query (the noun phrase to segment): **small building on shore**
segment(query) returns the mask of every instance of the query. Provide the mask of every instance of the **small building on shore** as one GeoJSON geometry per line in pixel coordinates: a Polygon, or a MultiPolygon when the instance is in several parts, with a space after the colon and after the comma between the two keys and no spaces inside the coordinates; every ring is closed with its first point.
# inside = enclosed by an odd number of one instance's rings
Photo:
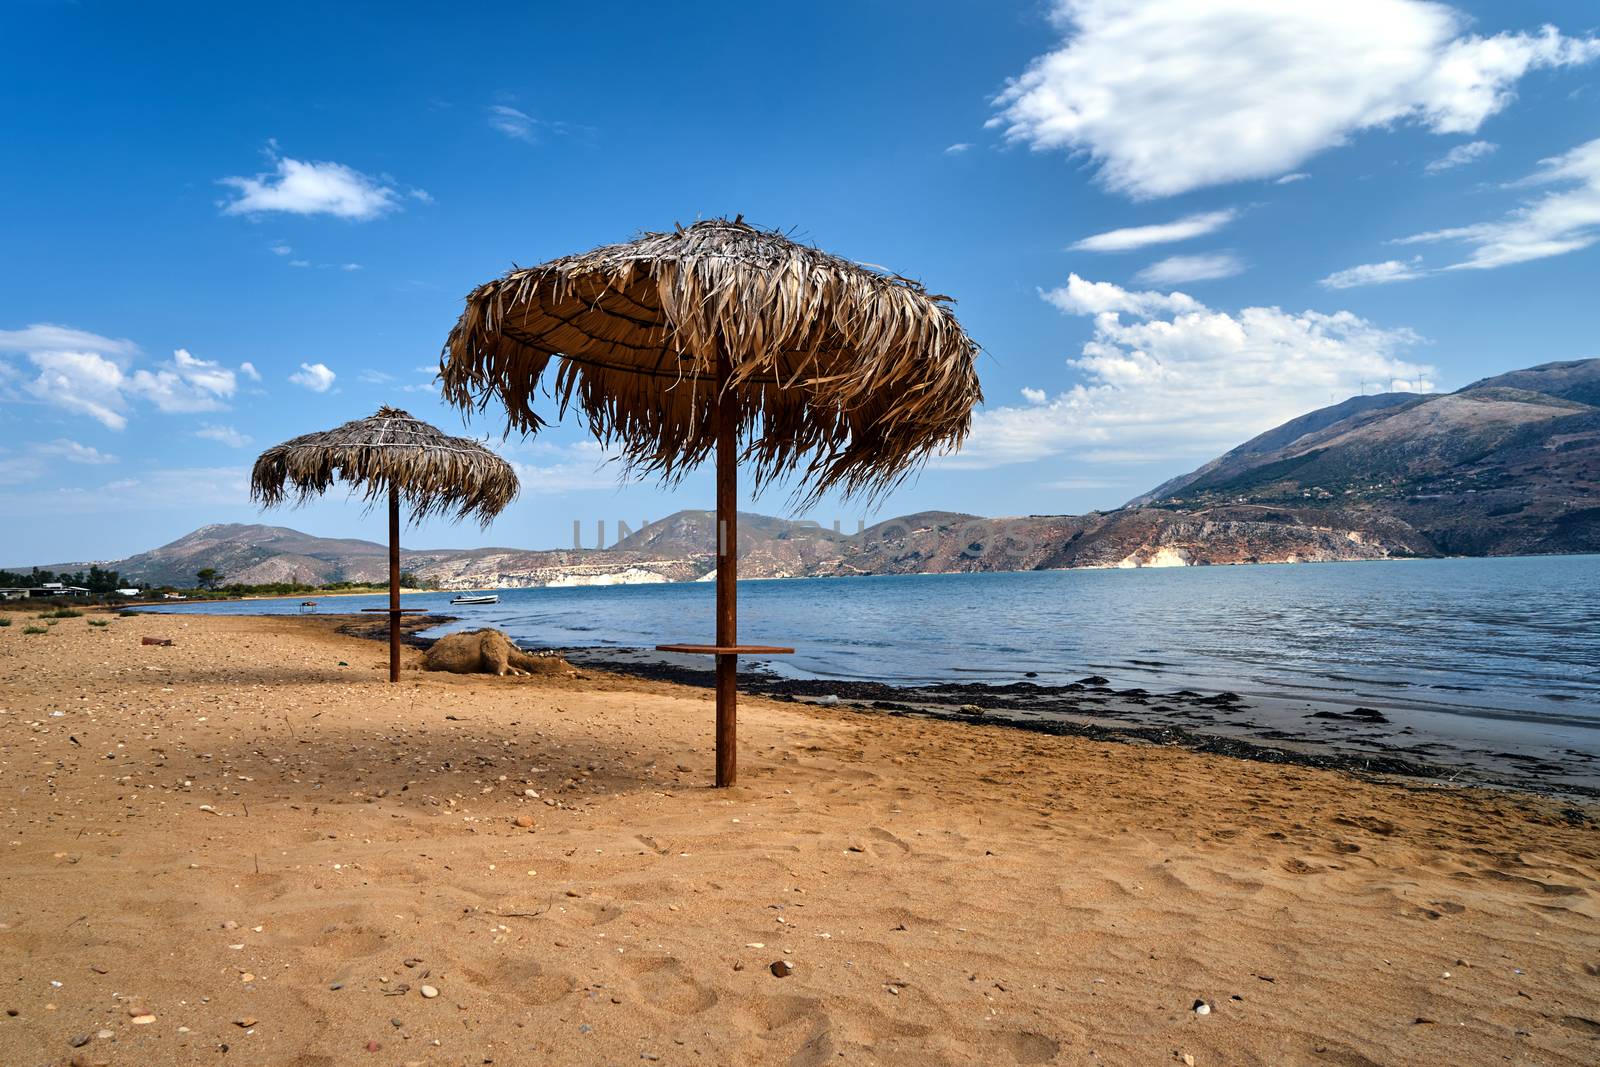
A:
{"type": "Polygon", "coordinates": [[[91,595],[91,590],[84,587],[71,586],[58,582],[53,582],[27,587],[13,587],[0,589],[0,599],[10,600],[67,597],[86,597],[91,595]]]}

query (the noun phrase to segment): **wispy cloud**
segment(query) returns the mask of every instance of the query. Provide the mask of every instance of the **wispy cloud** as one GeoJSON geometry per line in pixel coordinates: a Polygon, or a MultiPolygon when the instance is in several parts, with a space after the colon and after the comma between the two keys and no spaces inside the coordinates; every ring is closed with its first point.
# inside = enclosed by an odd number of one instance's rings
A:
{"type": "Polygon", "coordinates": [[[955,155],[966,153],[973,147],[971,143],[962,142],[951,144],[944,149],[944,154],[955,155]]]}
{"type": "Polygon", "coordinates": [[[1331,289],[1347,289],[1361,286],[1385,284],[1416,279],[1427,273],[1420,268],[1421,256],[1406,261],[1394,260],[1360,265],[1335,272],[1320,280],[1321,286],[1331,289]]]}
{"type": "Polygon", "coordinates": [[[1396,244],[1461,243],[1472,249],[1467,259],[1440,268],[1445,270],[1497,268],[1578,251],[1600,242],[1600,137],[1558,156],[1542,160],[1538,171],[1515,184],[1524,188],[1558,187],[1522,204],[1495,221],[1421,233],[1399,239],[1396,244]]]}
{"type": "Polygon", "coordinates": [[[49,442],[30,445],[19,451],[0,449],[0,484],[19,484],[47,476],[58,464],[101,465],[117,463],[118,457],[67,438],[59,438],[49,442]]]}
{"type": "Polygon", "coordinates": [[[502,103],[487,107],[487,121],[490,127],[511,139],[530,144],[540,144],[547,135],[558,136],[577,135],[581,138],[591,137],[596,131],[592,127],[563,121],[542,119],[509,104],[502,103]]]}
{"type": "Polygon", "coordinates": [[[1306,172],[1294,172],[1280,176],[1274,180],[1274,184],[1281,185],[1286,185],[1301,181],[1307,180],[1312,176],[1306,172]]]}
{"type": "Polygon", "coordinates": [[[1453,147],[1443,156],[1428,163],[1423,170],[1428,174],[1436,174],[1474,162],[1494,153],[1498,148],[1497,144],[1482,140],[1477,140],[1453,147]]]}
{"type": "Polygon", "coordinates": [[[1215,232],[1233,221],[1238,214],[1233,208],[1188,215],[1171,222],[1116,229],[1085,237],[1069,246],[1072,251],[1117,252],[1137,249],[1153,245],[1187,240],[1215,232]]]}
{"type": "Polygon", "coordinates": [[[1471,133],[1511,102],[1518,81],[1531,70],[1587,64],[1600,56],[1600,38],[1568,38],[1549,25],[1534,33],[1470,34],[1466,18],[1446,5],[1426,0],[1367,0],[1358,4],[1274,4],[1245,0],[1054,0],[1053,13],[1066,38],[1058,49],[1038,58],[995,101],[998,112],[988,125],[1003,129],[1007,140],[1041,150],[1081,151],[1093,161],[1104,186],[1136,198],[1162,197],[1225,182],[1285,176],[1318,153],[1346,142],[1354,133],[1416,123],[1439,135],[1471,133]]]}
{"type": "Polygon", "coordinates": [[[529,462],[515,457],[516,448],[506,450],[513,454],[505,456],[516,470],[523,496],[545,495],[577,491],[612,490],[637,480],[628,476],[614,453],[593,441],[584,441],[566,445],[537,444],[529,448],[537,461],[529,462]]]}
{"type": "Polygon", "coordinates": [[[233,448],[242,448],[252,443],[252,438],[227,425],[204,424],[193,433],[196,437],[217,442],[233,448]]]}
{"type": "Polygon", "coordinates": [[[1158,285],[1170,285],[1198,281],[1219,279],[1237,275],[1245,271],[1245,264],[1238,256],[1230,252],[1170,256],[1156,262],[1138,272],[1137,279],[1145,284],[1158,285]]]}
{"type": "Polygon", "coordinates": [[[233,507],[249,507],[249,468],[241,467],[142,469],[137,475],[90,486],[50,486],[0,494],[0,513],[25,516],[104,515],[132,512],[233,507]]]}

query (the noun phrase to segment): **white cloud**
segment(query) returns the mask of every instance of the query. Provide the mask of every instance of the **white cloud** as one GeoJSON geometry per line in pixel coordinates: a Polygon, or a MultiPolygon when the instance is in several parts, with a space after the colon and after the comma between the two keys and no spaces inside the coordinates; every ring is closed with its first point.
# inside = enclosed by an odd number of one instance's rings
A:
{"type": "Polygon", "coordinates": [[[239,373],[250,380],[256,382],[260,382],[262,377],[258,370],[254,367],[253,363],[247,361],[240,364],[239,369],[239,373]]]}
{"type": "Polygon", "coordinates": [[[302,215],[326,214],[353,220],[368,220],[399,208],[400,195],[387,180],[371,177],[343,164],[327,161],[302,161],[273,155],[274,170],[251,177],[225,177],[220,182],[237,190],[237,198],[224,204],[223,211],[228,214],[253,214],[280,212],[302,215]]]}
{"type": "Polygon", "coordinates": [[[164,413],[222,410],[238,388],[235,372],[212,361],[200,359],[183,349],[175,350],[173,359],[150,368],[130,368],[139,347],[129,340],[115,340],[77,329],[51,324],[35,324],[18,331],[0,331],[0,352],[24,353],[38,373],[30,380],[21,382],[21,390],[36,400],[74,414],[85,415],[114,430],[125,429],[132,400],[145,400],[164,413]]]}
{"type": "Polygon", "coordinates": [[[1229,277],[1242,273],[1246,266],[1235,254],[1221,253],[1170,256],[1154,263],[1138,272],[1137,279],[1146,284],[1167,285],[1229,277]]]}
{"type": "Polygon", "coordinates": [[[1285,185],[1309,179],[1312,176],[1306,172],[1294,172],[1281,176],[1274,180],[1274,184],[1281,185],[1285,185]]]}
{"type": "Polygon", "coordinates": [[[1460,242],[1472,248],[1468,258],[1441,269],[1490,269],[1559,255],[1587,248],[1600,240],[1600,137],[1580,145],[1565,154],[1540,161],[1540,171],[1516,184],[1520,187],[1562,186],[1556,190],[1528,200],[1496,221],[1423,233],[1399,239],[1396,244],[1460,242]]]}
{"type": "Polygon", "coordinates": [[[322,363],[309,364],[302,362],[299,371],[291,374],[288,379],[291,383],[299,385],[315,393],[327,393],[336,379],[336,373],[322,363]]]}
{"type": "Polygon", "coordinates": [[[299,259],[289,261],[289,266],[297,268],[307,268],[312,265],[309,260],[299,259]]]}
{"type": "Polygon", "coordinates": [[[269,250],[273,253],[279,256],[287,256],[292,254],[293,250],[291,246],[281,242],[270,246],[269,250]]]}
{"type": "Polygon", "coordinates": [[[396,381],[394,376],[385,372],[371,369],[367,369],[360,372],[357,377],[358,382],[365,384],[380,385],[392,383],[396,381]]]}
{"type": "Polygon", "coordinates": [[[241,433],[231,426],[211,424],[204,424],[193,433],[195,437],[214,441],[233,448],[241,448],[250,444],[253,439],[249,436],[241,433]]]}
{"type": "Polygon", "coordinates": [[[1175,292],[1167,294],[1129,291],[1111,283],[1089,281],[1072,272],[1065,287],[1040,294],[1065,313],[1077,315],[1094,315],[1123,312],[1145,317],[1166,313],[1179,314],[1203,309],[1203,305],[1186,294],[1175,292]]]}
{"type": "Polygon", "coordinates": [[[1072,251],[1117,252],[1137,249],[1157,244],[1176,242],[1213,233],[1232,221],[1238,213],[1232,208],[1188,215],[1173,222],[1117,229],[1086,237],[1069,246],[1072,251]]]}
{"type": "Polygon", "coordinates": [[[36,399],[74,414],[87,415],[114,431],[126,428],[125,375],[117,363],[93,352],[55,351],[32,351],[27,354],[40,373],[25,386],[26,391],[36,399]]]}
{"type": "Polygon", "coordinates": [[[1385,284],[1423,277],[1427,272],[1420,268],[1421,257],[1417,256],[1408,261],[1393,260],[1361,265],[1332,273],[1320,281],[1321,286],[1331,289],[1344,289],[1368,285],[1385,284]]]}
{"type": "Polygon", "coordinates": [[[1419,0],[1346,0],[1340,3],[1284,3],[1260,0],[1055,0],[1054,16],[1067,38],[1059,49],[1040,57],[995,100],[999,112],[990,122],[1012,142],[1089,154],[1108,188],[1137,197],[1159,197],[1229,181],[1278,177],[1362,130],[1413,121],[1438,134],[1471,133],[1513,99],[1515,83],[1531,69],[1582,64],[1600,57],[1600,38],[1567,38],[1548,25],[1535,34],[1467,35],[1465,17],[1443,4],[1419,0]]]}
{"type": "Polygon", "coordinates": [[[1497,144],[1481,140],[1477,140],[1452,147],[1444,156],[1429,162],[1423,170],[1428,174],[1435,174],[1474,162],[1495,152],[1498,148],[1497,144]]]}
{"type": "Polygon", "coordinates": [[[1069,453],[1086,462],[1167,461],[1177,466],[1213,456],[1288,419],[1353,395],[1374,379],[1416,389],[1431,389],[1431,368],[1401,359],[1399,354],[1422,340],[1410,330],[1381,328],[1350,313],[1287,312],[1275,307],[1250,307],[1231,314],[1206,307],[1183,293],[1134,292],[1072,276],[1064,288],[1042,295],[1064,311],[1093,317],[1093,336],[1070,363],[1086,379],[1042,403],[986,409],[976,414],[969,444],[940,465],[957,468],[985,468],[1069,453]]]}
{"type": "Polygon", "coordinates": [[[363,270],[363,265],[355,262],[347,262],[340,265],[340,269],[346,272],[353,272],[363,270]]]}
{"type": "Polygon", "coordinates": [[[148,399],[163,413],[183,413],[225,410],[227,400],[236,392],[237,384],[235,373],[217,363],[196,358],[184,349],[176,349],[172,361],[158,365],[154,371],[139,369],[126,378],[127,392],[148,399]]]}
{"type": "Polygon", "coordinates": [[[955,143],[948,146],[943,153],[953,155],[965,153],[973,147],[971,143],[966,143],[955,143]]]}
{"type": "Polygon", "coordinates": [[[1048,395],[1044,390],[1027,387],[1022,387],[1021,393],[1026,401],[1031,404],[1042,404],[1048,401],[1048,395]]]}

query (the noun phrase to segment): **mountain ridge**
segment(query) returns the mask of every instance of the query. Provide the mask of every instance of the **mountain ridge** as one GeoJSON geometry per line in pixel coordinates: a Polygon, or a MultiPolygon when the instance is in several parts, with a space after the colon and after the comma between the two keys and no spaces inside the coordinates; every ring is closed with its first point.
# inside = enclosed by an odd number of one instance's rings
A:
{"type": "MultiPolygon", "coordinates": [[[[1452,393],[1359,395],[1286,422],[1110,511],[1076,515],[983,516],[933,510],[888,519],[854,532],[837,531],[809,521],[739,513],[740,575],[754,578],[1093,567],[1123,567],[1600,551],[1600,359],[1543,364],[1482,379],[1452,393]]],[[[715,565],[715,513],[687,508],[629,533],[609,548],[535,550],[504,548],[402,550],[403,568],[447,588],[685,581],[705,578],[715,565]]],[[[381,581],[387,576],[387,547],[362,539],[317,537],[285,526],[210,523],[166,545],[108,564],[128,578],[153,584],[190,584],[196,571],[209,566],[239,583],[381,581]]]]}

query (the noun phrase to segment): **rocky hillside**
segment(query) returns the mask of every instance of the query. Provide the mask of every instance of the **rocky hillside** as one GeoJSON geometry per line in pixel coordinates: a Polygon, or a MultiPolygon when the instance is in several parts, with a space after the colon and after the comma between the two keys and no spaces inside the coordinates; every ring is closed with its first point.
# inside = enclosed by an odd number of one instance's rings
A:
{"type": "MultiPolygon", "coordinates": [[[[1548,364],[1489,378],[1447,395],[1388,394],[1357,397],[1288,422],[1112,511],[1079,516],[986,517],[938,511],[897,517],[853,533],[744,512],[738,517],[741,575],[759,577],[1189,565],[1438,556],[1600,551],[1600,360],[1548,364]]],[[[681,581],[705,578],[715,566],[715,516],[709,511],[681,511],[630,534],[607,549],[534,551],[506,548],[404,551],[402,566],[449,589],[681,581]]],[[[201,567],[213,567],[239,583],[377,581],[386,576],[386,549],[370,541],[318,538],[279,526],[207,526],[161,548],[110,565],[125,575],[150,583],[189,584],[201,567]]]]}
{"type": "Polygon", "coordinates": [[[196,571],[211,567],[231,581],[252,584],[291,582],[318,584],[340,581],[379,581],[387,579],[387,549],[382,545],[358,539],[319,538],[290,528],[256,524],[219,524],[204,526],[168,544],[117,562],[114,566],[124,577],[152,584],[194,585],[196,571]]]}
{"type": "Polygon", "coordinates": [[[1360,398],[1291,422],[1132,502],[1192,514],[1223,504],[1288,507],[1299,513],[1336,515],[1361,527],[1384,518],[1410,527],[1425,554],[1479,555],[1600,551],[1600,359],[1547,364],[1479,381],[1452,394],[1360,398]]]}

